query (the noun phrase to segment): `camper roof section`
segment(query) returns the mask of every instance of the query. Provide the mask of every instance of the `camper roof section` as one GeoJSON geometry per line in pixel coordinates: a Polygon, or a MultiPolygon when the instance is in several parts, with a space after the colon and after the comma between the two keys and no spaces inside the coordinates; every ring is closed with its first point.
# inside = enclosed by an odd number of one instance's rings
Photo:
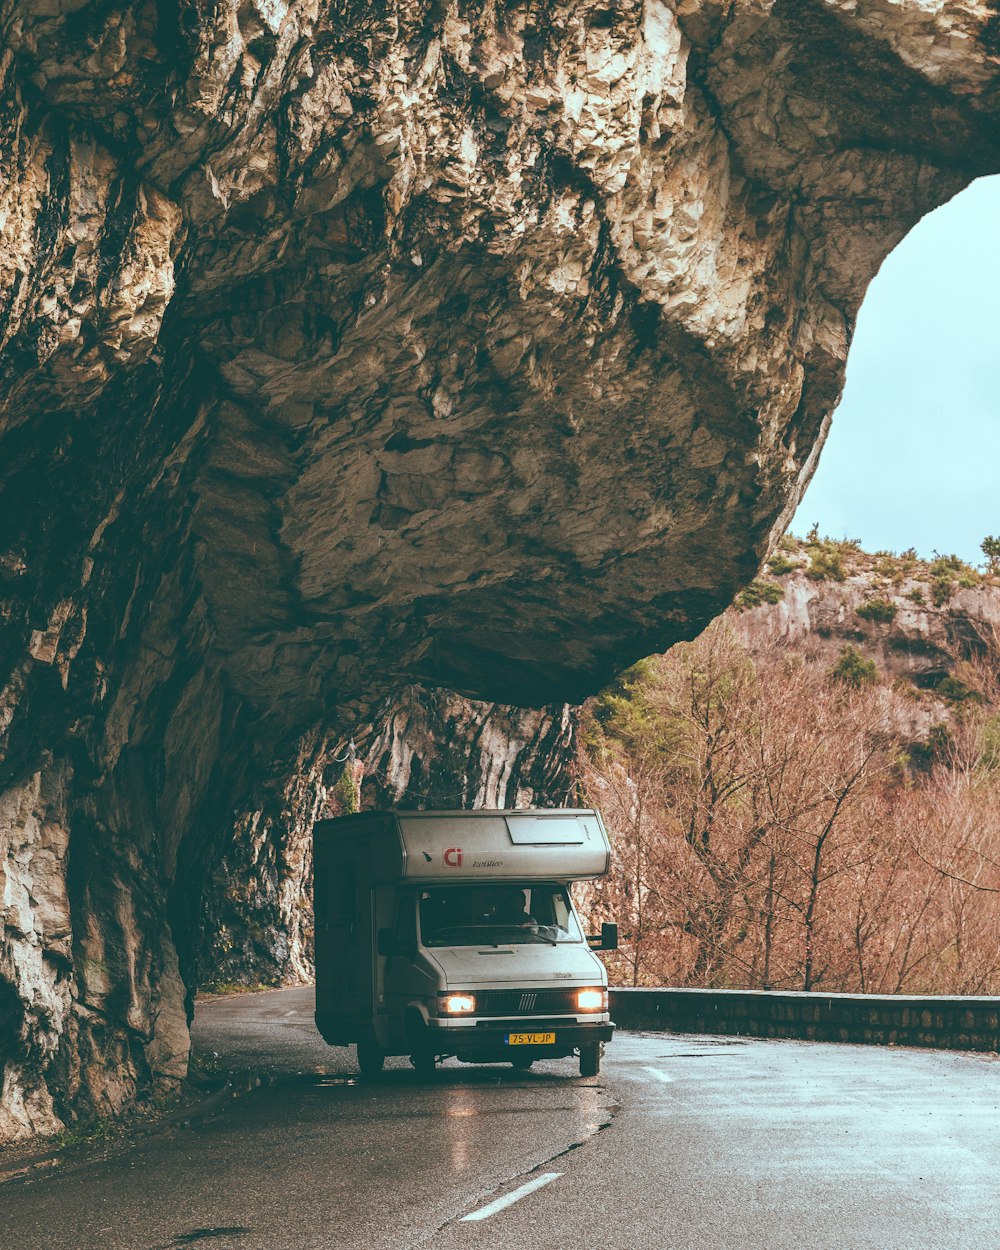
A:
{"type": "Polygon", "coordinates": [[[444,812],[404,811],[370,813],[324,822],[316,827],[317,840],[385,840],[372,866],[378,879],[448,882],[475,879],[544,879],[564,881],[593,878],[608,871],[610,847],[599,813],[589,809],[507,809],[444,812]]]}

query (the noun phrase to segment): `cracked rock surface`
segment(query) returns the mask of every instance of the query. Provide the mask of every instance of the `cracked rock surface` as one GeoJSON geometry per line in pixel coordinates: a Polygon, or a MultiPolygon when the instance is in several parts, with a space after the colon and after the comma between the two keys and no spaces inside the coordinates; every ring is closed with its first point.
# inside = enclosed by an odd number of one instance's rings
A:
{"type": "Polygon", "coordinates": [[[283,759],[293,788],[304,734],[342,736],[414,681],[511,706],[577,701],[634,658],[696,633],[755,572],[810,475],[838,395],[857,305],[883,256],[921,215],[1000,163],[1000,16],[987,0],[638,0],[528,3],[176,0],[154,5],[2,0],[0,70],[0,751],[0,1060],[4,1069],[0,1138],[51,1128],[76,1111],[109,1111],[185,1067],[184,997],[195,981],[206,891],[223,855],[247,833],[261,783],[283,759]]]}

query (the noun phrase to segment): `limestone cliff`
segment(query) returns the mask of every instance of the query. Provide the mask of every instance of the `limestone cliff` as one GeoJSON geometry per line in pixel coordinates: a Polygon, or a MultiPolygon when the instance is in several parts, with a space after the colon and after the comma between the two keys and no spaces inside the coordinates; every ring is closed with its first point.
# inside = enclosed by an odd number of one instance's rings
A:
{"type": "Polygon", "coordinates": [[[982,686],[994,689],[996,661],[1000,651],[1000,574],[973,568],[952,555],[922,561],[914,552],[869,554],[856,543],[818,539],[803,541],[786,537],[764,573],[741,593],[726,617],[752,654],[786,652],[831,673],[847,662],[855,679],[896,686],[907,697],[887,703],[888,728],[900,741],[912,744],[914,759],[931,762],[936,735],[953,729],[967,699],[979,700],[982,686]]]}
{"type": "Polygon", "coordinates": [[[810,474],[839,390],[854,314],[879,261],[920,215],[999,163],[1000,18],[987,0],[618,0],[614,3],[253,0],[142,5],[0,3],[0,496],[0,790],[0,1060],[4,1070],[0,1138],[53,1127],[74,1111],[108,1111],[185,1067],[184,997],[194,983],[209,881],[235,843],[261,845],[233,861],[264,866],[283,836],[257,800],[282,760],[296,769],[304,734],[340,743],[413,680],[512,705],[581,698],[632,659],[694,633],[751,578],[810,474]]]}
{"type": "Polygon", "coordinates": [[[763,574],[739,595],[728,618],[753,651],[788,649],[826,666],[834,664],[845,647],[852,647],[875,664],[881,679],[899,680],[932,694],[964,659],[995,654],[1000,641],[1000,574],[971,567],[952,555],[923,561],[914,552],[866,554],[856,543],[816,539],[810,542],[786,537],[763,574]]]}

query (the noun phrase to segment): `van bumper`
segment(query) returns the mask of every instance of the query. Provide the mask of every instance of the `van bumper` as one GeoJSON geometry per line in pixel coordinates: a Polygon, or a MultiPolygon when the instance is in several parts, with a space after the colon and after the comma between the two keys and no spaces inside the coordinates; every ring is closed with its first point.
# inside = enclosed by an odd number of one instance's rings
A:
{"type": "Polygon", "coordinates": [[[558,1023],[552,1020],[534,1021],[527,1019],[495,1023],[479,1022],[471,1027],[431,1027],[428,1031],[428,1044],[435,1052],[450,1054],[462,1060],[479,1061],[507,1060],[514,1056],[537,1058],[557,1058],[571,1055],[581,1047],[611,1041],[616,1026],[612,1021],[558,1023]],[[555,1042],[538,1044],[510,1044],[510,1034],[554,1033],[555,1042]]]}

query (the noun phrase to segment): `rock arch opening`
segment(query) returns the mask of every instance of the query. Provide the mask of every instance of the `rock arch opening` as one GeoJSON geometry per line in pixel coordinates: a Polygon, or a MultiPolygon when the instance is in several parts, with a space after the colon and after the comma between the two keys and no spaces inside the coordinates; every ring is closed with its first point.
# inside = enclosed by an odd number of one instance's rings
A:
{"type": "Polygon", "coordinates": [[[793,522],[794,531],[803,535],[814,522],[832,537],[859,537],[866,550],[916,548],[921,554],[954,553],[973,565],[982,559],[981,540],[997,528],[995,465],[1000,459],[1000,423],[994,383],[996,292],[1000,279],[1000,251],[994,243],[992,224],[1000,207],[1000,177],[983,177],[919,222],[886,259],[862,302],[848,360],[845,387],[819,466],[793,522]]]}

